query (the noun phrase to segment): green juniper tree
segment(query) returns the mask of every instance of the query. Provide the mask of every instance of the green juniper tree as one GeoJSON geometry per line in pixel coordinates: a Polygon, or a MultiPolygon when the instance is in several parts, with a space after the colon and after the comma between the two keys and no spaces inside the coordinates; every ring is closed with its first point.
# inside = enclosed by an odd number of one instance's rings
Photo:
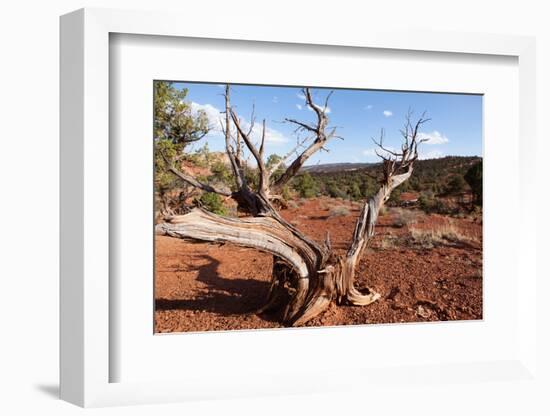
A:
{"type": "Polygon", "coordinates": [[[483,182],[482,173],[483,171],[482,160],[471,167],[465,174],[464,178],[472,190],[472,193],[474,197],[474,204],[481,206],[483,197],[482,186],[483,182]]]}
{"type": "Polygon", "coordinates": [[[154,150],[155,172],[155,186],[162,206],[161,211],[171,213],[171,206],[181,204],[183,198],[182,193],[186,193],[187,188],[191,189],[188,184],[183,184],[181,180],[168,171],[171,165],[177,165],[185,158],[184,150],[188,145],[197,141],[204,137],[210,130],[207,117],[204,111],[193,111],[191,104],[186,98],[188,93],[187,89],[178,89],[172,82],[164,81],[155,81],[154,92],[154,150]],[[176,201],[170,197],[169,193],[178,188],[182,189],[176,201]]]}

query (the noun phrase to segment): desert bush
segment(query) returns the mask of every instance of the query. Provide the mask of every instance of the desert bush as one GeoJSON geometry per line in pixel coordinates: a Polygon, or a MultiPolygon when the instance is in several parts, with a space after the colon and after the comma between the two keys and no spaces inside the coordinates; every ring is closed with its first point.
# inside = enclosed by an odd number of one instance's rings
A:
{"type": "Polygon", "coordinates": [[[361,191],[360,184],[355,181],[350,184],[348,193],[353,200],[356,200],[363,199],[363,196],[361,191]]]}
{"type": "Polygon", "coordinates": [[[445,187],[445,192],[450,195],[457,194],[458,194],[465,191],[467,187],[467,184],[463,176],[456,174],[455,173],[447,183],[445,187]]]}
{"type": "Polygon", "coordinates": [[[483,170],[482,161],[481,161],[471,167],[465,174],[464,178],[472,190],[474,196],[474,200],[475,204],[481,206],[482,204],[482,187],[483,179],[482,174],[483,170]]]}
{"type": "Polygon", "coordinates": [[[452,215],[457,213],[458,211],[457,207],[454,207],[445,202],[441,199],[432,195],[434,195],[430,193],[423,193],[419,199],[419,205],[422,210],[426,213],[435,213],[445,215],[452,215]]]}
{"type": "Polygon", "coordinates": [[[276,165],[280,163],[281,163],[272,175],[272,179],[275,181],[280,178],[280,177],[284,172],[286,168],[285,164],[281,162],[283,158],[280,155],[276,154],[271,154],[267,159],[266,164],[266,168],[270,170],[276,165]]]}
{"type": "Polygon", "coordinates": [[[392,208],[390,211],[391,215],[392,213],[393,221],[392,225],[400,228],[408,225],[412,225],[418,222],[419,212],[414,210],[401,208],[392,208]]]}
{"type": "Polygon", "coordinates": [[[296,209],[300,206],[299,205],[296,201],[292,200],[288,200],[290,201],[287,201],[287,207],[291,209],[296,209]]]}
{"type": "Polygon", "coordinates": [[[215,182],[221,183],[227,186],[233,185],[233,178],[232,173],[228,165],[219,160],[217,160],[211,163],[210,168],[212,175],[208,178],[210,183],[215,182]]]}
{"type": "Polygon", "coordinates": [[[289,186],[285,185],[282,189],[281,194],[282,197],[285,201],[289,201],[293,196],[293,194],[289,186]]]}
{"type": "Polygon", "coordinates": [[[400,240],[398,237],[391,234],[386,234],[388,235],[383,236],[377,248],[381,250],[386,250],[397,247],[402,245],[401,244],[400,240]]]}
{"type": "Polygon", "coordinates": [[[347,193],[340,187],[336,184],[336,183],[332,182],[326,186],[326,191],[330,197],[335,198],[347,198],[347,193]]]}
{"type": "Polygon", "coordinates": [[[329,217],[333,217],[346,216],[350,215],[350,209],[344,206],[336,206],[331,208],[329,213],[329,217]]]}
{"type": "Polygon", "coordinates": [[[473,239],[463,233],[453,224],[449,223],[436,228],[426,229],[414,227],[410,228],[410,233],[412,240],[414,243],[426,248],[431,248],[443,245],[472,242],[473,239]]]}
{"type": "Polygon", "coordinates": [[[400,196],[402,192],[403,191],[399,188],[396,188],[390,195],[390,196],[386,204],[391,207],[396,206],[400,204],[400,196]]]}
{"type": "Polygon", "coordinates": [[[295,190],[299,193],[300,197],[305,198],[312,198],[316,196],[319,190],[318,184],[317,183],[310,174],[306,172],[295,179],[294,186],[295,190]]]}
{"type": "Polygon", "coordinates": [[[222,197],[218,194],[208,192],[204,192],[196,202],[199,205],[211,212],[220,215],[227,215],[227,210],[223,203],[222,197]]]}

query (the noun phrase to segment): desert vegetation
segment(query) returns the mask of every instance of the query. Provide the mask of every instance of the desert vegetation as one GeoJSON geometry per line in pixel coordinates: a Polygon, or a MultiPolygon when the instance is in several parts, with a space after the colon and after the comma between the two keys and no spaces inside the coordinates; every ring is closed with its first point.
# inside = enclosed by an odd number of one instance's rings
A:
{"type": "Polygon", "coordinates": [[[256,142],[251,135],[255,121],[253,112],[247,127],[231,103],[231,87],[224,88],[225,106],[222,127],[225,139],[225,152],[212,152],[206,144],[190,151],[190,145],[201,141],[211,128],[205,114],[191,111],[185,92],[166,82],[157,82],[155,97],[155,189],[157,228],[155,329],[161,332],[220,329],[453,319],[479,319],[481,315],[481,194],[482,170],[480,157],[450,157],[419,161],[418,150],[423,140],[419,134],[428,117],[409,111],[404,120],[401,149],[386,148],[383,133],[375,141],[380,162],[365,164],[342,164],[307,166],[308,158],[323,149],[327,141],[343,139],[329,121],[329,94],[324,103],[315,103],[309,89],[303,89],[304,104],[315,114],[315,124],[291,118],[285,120],[303,135],[289,154],[265,154],[266,120],[260,122],[262,134],[256,142]],[[450,264],[436,264],[441,255],[453,260],[450,264]]]}

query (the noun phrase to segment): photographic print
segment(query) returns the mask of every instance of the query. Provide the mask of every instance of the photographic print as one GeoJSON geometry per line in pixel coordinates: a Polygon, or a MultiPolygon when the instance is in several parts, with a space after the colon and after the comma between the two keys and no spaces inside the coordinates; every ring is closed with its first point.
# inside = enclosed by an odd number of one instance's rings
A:
{"type": "Polygon", "coordinates": [[[468,94],[204,83],[154,80],[153,118],[155,233],[155,333],[172,333],[294,327],[312,327],[482,319],[482,204],[482,95],[468,94]]]}

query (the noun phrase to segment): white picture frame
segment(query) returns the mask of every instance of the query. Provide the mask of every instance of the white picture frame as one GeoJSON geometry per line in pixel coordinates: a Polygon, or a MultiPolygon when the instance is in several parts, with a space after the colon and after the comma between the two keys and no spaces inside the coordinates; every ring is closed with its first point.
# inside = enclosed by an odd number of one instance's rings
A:
{"type": "Polygon", "coordinates": [[[316,28],[297,27],[281,32],[274,26],[266,25],[245,35],[235,34],[231,22],[211,28],[191,19],[181,24],[183,17],[176,14],[98,9],[83,9],[61,17],[61,340],[61,398],[82,407],[192,400],[202,398],[251,396],[265,394],[289,394],[367,388],[371,391],[395,378],[426,383],[456,381],[479,383],[484,380],[536,380],[536,306],[535,300],[536,277],[534,248],[536,219],[529,210],[534,186],[528,175],[529,152],[536,142],[535,119],[535,42],[533,38],[502,35],[386,31],[375,29],[355,33],[352,29],[329,33],[316,28]],[[516,300],[517,348],[504,359],[465,363],[442,362],[438,364],[419,363],[413,368],[370,368],[359,375],[349,367],[332,368],[322,377],[318,374],[269,373],[265,380],[240,381],[227,385],[227,376],[220,375],[220,382],[206,377],[195,377],[175,381],[111,382],[110,367],[117,358],[110,348],[110,288],[109,229],[110,225],[109,202],[110,177],[109,140],[109,35],[115,33],[157,36],[218,39],[289,44],[437,52],[444,54],[502,55],[517,58],[519,71],[519,139],[518,160],[520,172],[518,193],[521,225],[518,229],[516,274],[522,269],[516,300]]]}

